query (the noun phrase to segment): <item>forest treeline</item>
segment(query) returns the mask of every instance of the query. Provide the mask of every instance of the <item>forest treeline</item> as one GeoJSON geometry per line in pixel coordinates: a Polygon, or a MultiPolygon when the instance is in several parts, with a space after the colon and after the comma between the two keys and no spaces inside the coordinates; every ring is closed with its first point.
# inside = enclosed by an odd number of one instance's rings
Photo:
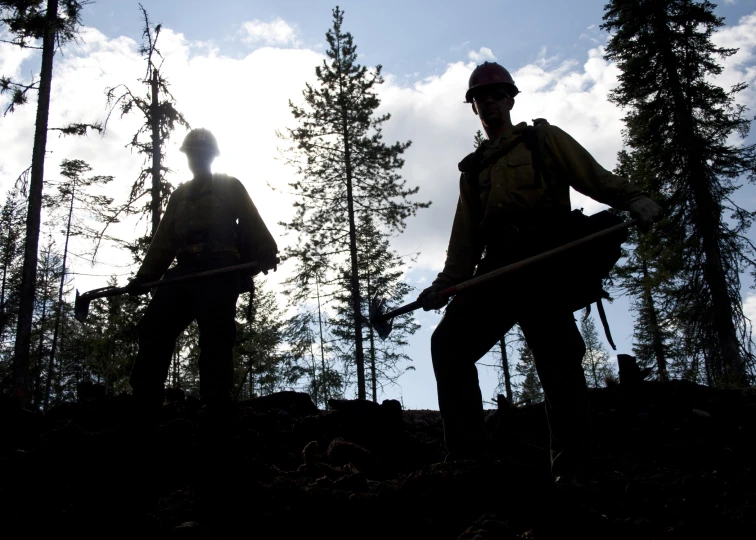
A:
{"type": "MultiPolygon", "coordinates": [[[[79,383],[101,383],[109,396],[129,391],[128,378],[137,347],[136,325],[149,298],[122,295],[93,302],[85,325],[73,319],[72,258],[95,258],[107,245],[129,250],[136,270],[156,229],[176,177],[164,164],[165,143],[191,125],[169,90],[170,63],[160,55],[160,24],[154,25],[142,5],[144,77],[102,90],[108,113],[101,123],[75,123],[62,127],[48,126],[53,61],[79,33],[83,3],[72,0],[0,0],[3,25],[15,46],[39,48],[39,73],[31,82],[0,75],[6,116],[36,99],[37,111],[31,164],[18,179],[10,180],[0,216],[0,386],[26,406],[43,408],[75,398],[79,383]],[[128,114],[143,122],[127,143],[144,165],[124,198],[111,197],[106,187],[114,178],[72,155],[56,163],[45,151],[49,131],[73,137],[104,130],[128,114]],[[125,220],[139,220],[143,234],[130,238],[113,236],[114,225],[125,220]],[[71,237],[90,247],[87,253],[68,252],[71,237]]],[[[620,68],[619,84],[608,98],[625,112],[624,148],[616,171],[639,185],[665,208],[665,220],[649,232],[634,231],[609,285],[613,293],[629,295],[635,317],[633,351],[641,366],[651,368],[657,380],[686,379],[714,386],[751,385],[756,375],[750,324],[743,311],[741,276],[755,271],[754,247],[748,236],[754,213],[736,203],[737,188],[756,179],[756,146],[744,144],[752,121],[736,99],[744,84],[725,90],[712,81],[722,70],[721,61],[737,51],[714,46],[711,35],[724,24],[711,3],[686,0],[617,0],[606,4],[602,28],[610,33],[605,56],[620,68]]],[[[391,246],[391,238],[403,233],[409,218],[430,205],[400,173],[411,141],[386,143],[381,129],[392,115],[378,113],[382,68],[360,66],[353,36],[343,28],[344,12],[336,7],[327,37],[326,59],[315,69],[317,83],[303,87],[300,101],[290,103],[291,125],[277,132],[282,156],[297,176],[290,186],[273,186],[296,194],[293,217],[282,225],[290,234],[283,239],[282,258],[291,274],[278,292],[258,277],[255,295],[243,294],[238,304],[234,393],[241,399],[284,389],[305,390],[321,408],[331,398],[344,396],[378,400],[386,385],[396,384],[413,363],[404,350],[419,326],[411,314],[397,318],[387,340],[379,340],[366,320],[371,299],[377,294],[387,299],[389,309],[413,298],[413,287],[401,279],[417,255],[401,256],[391,246]]],[[[489,356],[501,375],[500,391],[512,402],[538,401],[542,395],[532,356],[517,328],[489,356]]],[[[198,331],[195,323],[178,340],[167,384],[191,392],[198,390],[198,331]]],[[[616,375],[591,318],[584,318],[580,326],[587,346],[584,367],[589,386],[599,387],[616,375]]]]}

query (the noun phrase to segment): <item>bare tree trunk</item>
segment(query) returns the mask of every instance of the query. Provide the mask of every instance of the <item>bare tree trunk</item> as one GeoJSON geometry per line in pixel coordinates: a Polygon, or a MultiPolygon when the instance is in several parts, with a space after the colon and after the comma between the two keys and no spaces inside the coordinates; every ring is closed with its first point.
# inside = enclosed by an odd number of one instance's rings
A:
{"type": "MultiPolygon", "coordinates": [[[[6,324],[6,291],[8,267],[11,263],[10,259],[5,261],[4,261],[2,282],[2,286],[0,290],[0,342],[2,342],[4,337],[6,324]]],[[[11,249],[11,245],[10,232],[6,247],[6,253],[9,253],[11,249]]]]}
{"type": "Polygon", "coordinates": [[[667,367],[662,338],[660,328],[658,322],[658,317],[652,294],[650,283],[650,278],[646,260],[642,261],[643,281],[643,300],[646,306],[652,333],[652,345],[656,360],[658,377],[659,381],[664,382],[668,381],[667,367]]]}
{"type": "Polygon", "coordinates": [[[159,224],[161,216],[161,180],[160,176],[161,162],[160,116],[159,101],[159,74],[158,70],[153,68],[151,82],[151,100],[150,107],[152,135],[152,161],[151,174],[152,178],[151,195],[151,216],[152,224],[151,235],[154,236],[159,224]]]}
{"type": "MultiPolygon", "coordinates": [[[[349,227],[349,242],[350,248],[352,300],[355,346],[355,360],[357,373],[358,399],[365,400],[366,396],[364,364],[364,358],[362,328],[361,302],[359,281],[355,216],[353,196],[353,184],[351,154],[351,144],[348,123],[346,103],[343,103],[344,90],[341,80],[341,64],[339,59],[340,92],[342,129],[344,145],[344,159],[347,194],[347,207],[349,227]]],[[[340,56],[341,44],[339,39],[336,49],[340,56]]]]}
{"type": "Polygon", "coordinates": [[[109,374],[113,351],[115,344],[115,339],[111,338],[109,341],[108,353],[105,360],[105,378],[105,396],[107,397],[110,393],[110,383],[109,374]]]}
{"type": "MultiPolygon", "coordinates": [[[[714,373],[722,377],[725,384],[742,386],[747,385],[744,362],[740,352],[740,345],[735,327],[732,300],[729,295],[725,269],[723,267],[720,248],[717,238],[721,210],[708,187],[708,181],[706,177],[706,164],[703,160],[704,153],[701,149],[699,137],[695,132],[690,101],[693,97],[690,88],[686,97],[680,77],[680,67],[671,49],[672,45],[666,25],[657,23],[655,27],[659,35],[667,37],[667,46],[662,52],[674,103],[674,121],[679,126],[677,130],[687,151],[685,162],[693,195],[695,206],[694,222],[702,241],[705,258],[704,265],[704,275],[711,294],[713,310],[713,320],[717,330],[723,366],[714,366],[714,373]]],[[[654,20],[659,21],[663,18],[657,16],[654,20]]]]}
{"type": "Polygon", "coordinates": [[[42,370],[43,348],[43,344],[46,321],[46,313],[47,301],[46,297],[50,267],[50,251],[48,251],[46,256],[44,280],[42,284],[42,312],[40,320],[40,331],[37,354],[37,369],[33,394],[33,402],[36,408],[39,404],[39,397],[38,393],[42,370]]]}
{"type": "MultiPolygon", "coordinates": [[[[311,368],[311,379],[312,383],[311,385],[313,394],[312,398],[314,403],[317,407],[319,400],[319,384],[317,378],[317,364],[315,355],[313,347],[313,341],[310,337],[311,368]]],[[[308,334],[310,333],[310,329],[308,327],[308,334]]],[[[303,358],[304,360],[304,353],[303,358]]]]}
{"type": "MultiPolygon", "coordinates": [[[[372,401],[377,404],[377,382],[376,369],[375,346],[373,326],[369,324],[368,328],[369,332],[370,362],[371,373],[372,393],[372,401]]],[[[367,260],[368,264],[366,290],[367,298],[372,298],[374,293],[371,289],[370,277],[370,254],[368,248],[367,260]]]]}
{"type": "MultiPolygon", "coordinates": [[[[65,280],[67,256],[67,252],[69,241],[72,216],[75,197],[75,176],[72,183],[71,201],[67,225],[63,256],[61,276],[55,322],[47,375],[43,408],[46,410],[48,405],[54,366],[54,360],[56,349],[62,309],[62,298],[65,280]]],[[[107,385],[106,387],[106,396],[107,394],[107,385]]]]}
{"type": "Polygon", "coordinates": [[[35,294],[39,236],[41,217],[42,197],[51,87],[56,33],[55,28],[58,9],[58,0],[48,0],[43,38],[41,69],[31,173],[29,189],[29,201],[26,226],[26,236],[24,252],[18,321],[13,368],[13,396],[23,408],[27,405],[29,394],[30,345],[35,294]]]}
{"type": "Polygon", "coordinates": [[[350,157],[350,150],[348,142],[348,134],[346,124],[346,115],[344,115],[343,123],[345,139],[345,151],[347,191],[347,200],[349,224],[352,300],[355,344],[355,358],[357,374],[358,394],[358,399],[365,400],[366,396],[362,331],[361,301],[358,268],[355,215],[354,208],[350,157]]]}
{"type": "Polygon", "coordinates": [[[501,357],[501,364],[504,377],[506,397],[510,404],[514,403],[513,402],[513,396],[511,384],[511,376],[508,361],[505,339],[506,335],[505,335],[500,339],[501,357]]]}
{"type": "Polygon", "coordinates": [[[316,274],[316,290],[318,306],[318,317],[320,341],[321,368],[323,391],[323,397],[324,409],[328,409],[329,389],[328,374],[327,374],[324,351],[324,338],[322,317],[321,300],[319,290],[319,274],[316,274]]]}

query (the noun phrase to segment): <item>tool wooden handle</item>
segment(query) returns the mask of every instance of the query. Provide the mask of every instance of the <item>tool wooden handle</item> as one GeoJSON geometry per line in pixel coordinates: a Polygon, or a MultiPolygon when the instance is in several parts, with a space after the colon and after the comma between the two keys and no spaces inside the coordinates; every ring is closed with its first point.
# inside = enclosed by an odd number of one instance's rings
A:
{"type": "Polygon", "coordinates": [[[414,302],[407,304],[387,313],[381,315],[370,322],[378,322],[384,320],[388,320],[397,316],[411,312],[416,310],[422,307],[422,302],[419,300],[414,301],[414,302]]]}
{"type": "MultiPolygon", "coordinates": [[[[145,289],[181,282],[191,281],[204,278],[247,269],[259,268],[259,262],[251,262],[247,263],[209,270],[193,274],[143,283],[141,286],[145,289]]],[[[106,287],[86,292],[80,295],[81,301],[87,301],[99,298],[121,295],[128,292],[128,287],[106,287]]]]}
{"type": "Polygon", "coordinates": [[[630,220],[605,229],[550,250],[471,279],[444,290],[441,294],[447,293],[450,295],[457,294],[470,289],[478,287],[500,278],[505,275],[509,274],[548,260],[569,251],[598,239],[626,229],[636,224],[636,219],[630,220]],[[454,292],[450,292],[453,288],[454,292]]]}
{"type": "MultiPolygon", "coordinates": [[[[548,251],[514,263],[483,275],[476,277],[440,291],[439,295],[447,298],[468,290],[478,287],[499,279],[503,276],[542,262],[593,241],[631,227],[637,223],[637,219],[632,219],[581,238],[548,251]]],[[[375,322],[386,320],[415,310],[423,306],[419,299],[413,302],[375,318],[375,322]]]]}
{"type": "Polygon", "coordinates": [[[188,275],[148,282],[141,285],[145,288],[150,288],[179,282],[190,281],[241,270],[250,269],[259,267],[259,262],[250,262],[242,264],[209,270],[188,275]]]}

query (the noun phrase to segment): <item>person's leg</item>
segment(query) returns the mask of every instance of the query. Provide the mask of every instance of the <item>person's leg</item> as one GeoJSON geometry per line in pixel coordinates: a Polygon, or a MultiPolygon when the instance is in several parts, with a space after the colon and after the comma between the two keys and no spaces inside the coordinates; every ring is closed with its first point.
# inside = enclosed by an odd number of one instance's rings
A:
{"type": "Polygon", "coordinates": [[[521,317],[519,322],[533,355],[545,397],[545,402],[551,436],[551,453],[552,471],[555,477],[572,472],[583,465],[586,439],[590,430],[590,418],[586,383],[582,367],[582,359],[585,353],[585,346],[576,324],[572,313],[565,309],[544,310],[521,317]]]}
{"type": "Polygon", "coordinates": [[[236,304],[238,297],[236,276],[219,276],[197,285],[197,319],[200,335],[199,339],[200,353],[199,361],[200,379],[200,396],[203,401],[220,401],[229,399],[233,383],[233,350],[236,338],[236,304]]]}
{"type": "Polygon", "coordinates": [[[505,302],[498,293],[490,290],[485,293],[471,293],[454,298],[448,306],[444,316],[432,335],[431,342],[431,353],[436,378],[440,411],[443,419],[446,446],[451,456],[474,455],[482,449],[485,436],[482,398],[475,364],[502,336],[513,324],[514,316],[509,313],[505,302]]]}
{"type": "Polygon", "coordinates": [[[130,377],[130,382],[135,396],[154,401],[162,401],[165,381],[169,370],[176,339],[189,324],[194,317],[189,299],[184,286],[177,284],[157,288],[156,292],[137,326],[139,345],[138,353],[130,377]]]}

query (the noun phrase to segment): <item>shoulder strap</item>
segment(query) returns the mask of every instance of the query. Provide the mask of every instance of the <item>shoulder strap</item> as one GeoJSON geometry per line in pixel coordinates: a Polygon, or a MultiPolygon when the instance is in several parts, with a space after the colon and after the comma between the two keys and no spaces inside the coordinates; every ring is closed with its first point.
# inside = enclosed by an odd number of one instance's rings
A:
{"type": "Polygon", "coordinates": [[[533,119],[534,125],[527,127],[525,136],[527,148],[531,151],[533,159],[533,166],[536,177],[542,180],[547,189],[551,189],[553,185],[551,176],[548,172],[544,159],[545,153],[545,129],[539,129],[539,126],[546,126],[550,124],[543,118],[533,119]]]}

